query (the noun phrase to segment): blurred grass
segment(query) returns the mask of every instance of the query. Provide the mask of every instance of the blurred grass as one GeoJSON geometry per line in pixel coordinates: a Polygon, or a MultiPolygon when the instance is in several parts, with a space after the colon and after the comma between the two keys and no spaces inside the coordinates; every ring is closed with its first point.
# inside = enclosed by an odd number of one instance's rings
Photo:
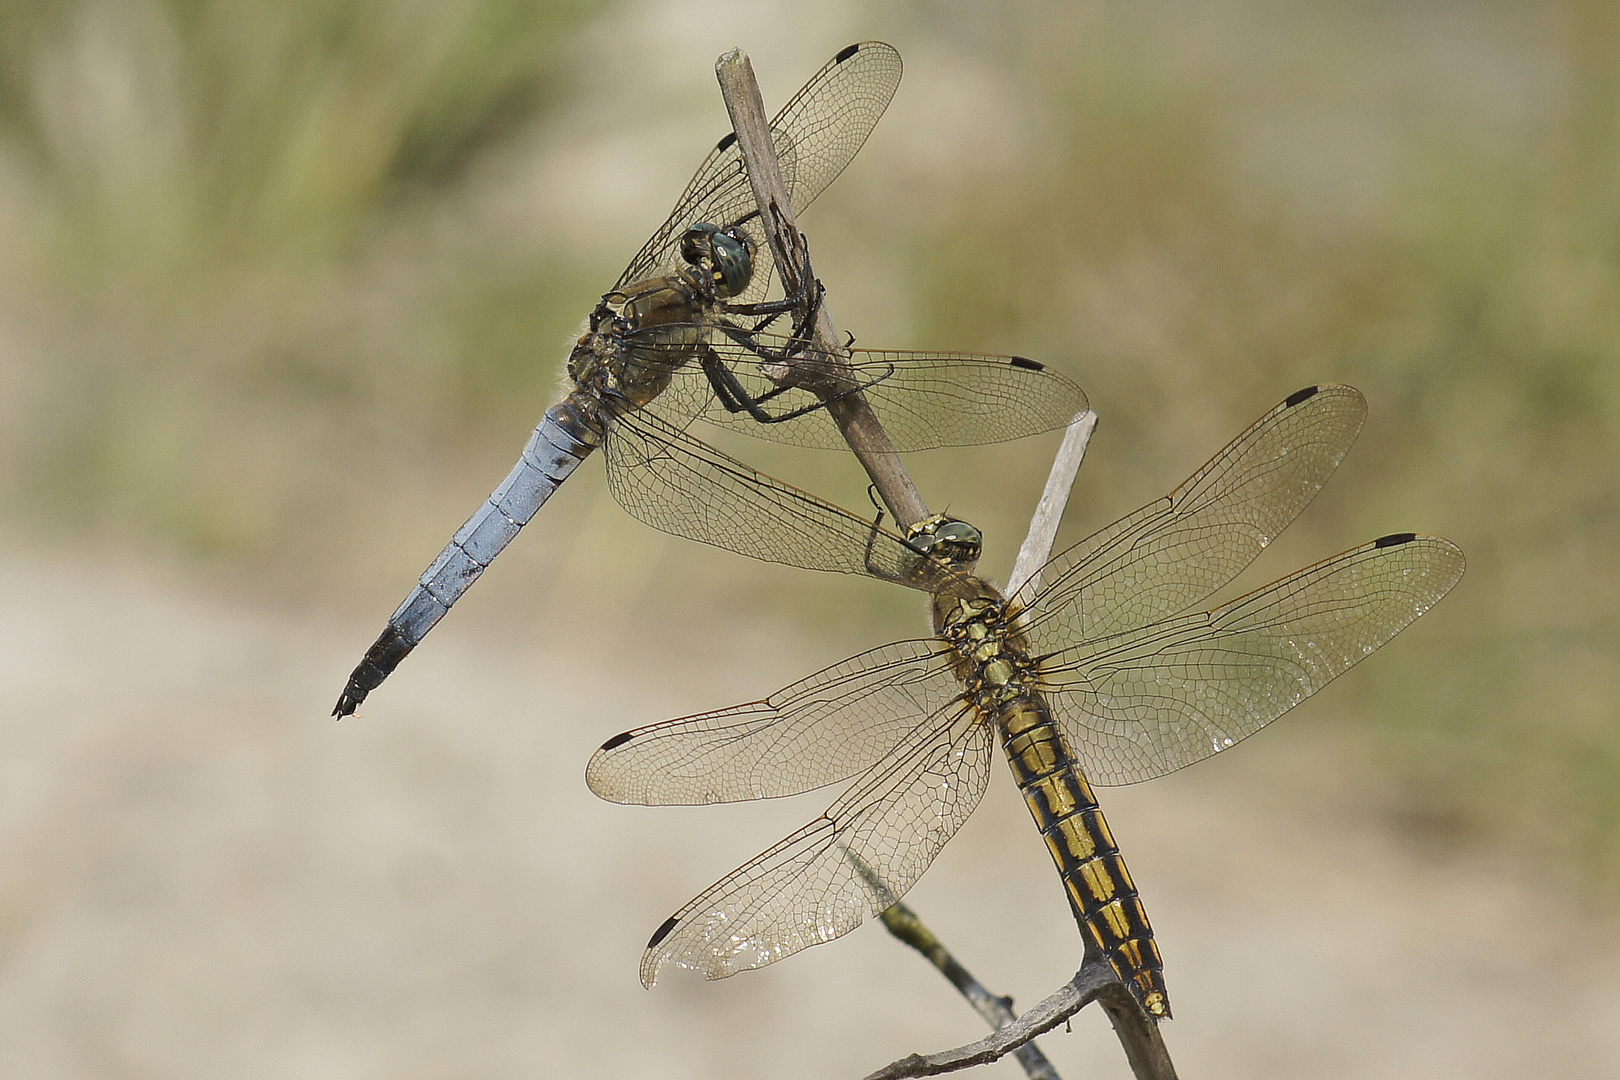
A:
{"type": "MultiPolygon", "coordinates": [[[[1227,0],[1194,6],[1013,4],[985,16],[966,6],[886,5],[885,26],[912,66],[894,113],[856,167],[807,221],[835,310],[866,343],[1025,353],[1059,365],[1085,385],[1104,418],[1071,519],[1071,535],[1162,492],[1280,396],[1307,382],[1348,380],[1369,394],[1373,421],[1328,494],[1265,563],[1269,576],[1374,535],[1409,528],[1450,535],[1470,556],[1470,573],[1454,596],[1337,693],[1343,710],[1376,722],[1399,790],[1376,811],[1435,846],[1484,844],[1578,865],[1598,896],[1620,892],[1620,665],[1617,661],[1620,528],[1620,17],[1603,2],[1271,6],[1227,0]]],[[[658,109],[602,114],[587,4],[508,3],[12,2],[0,15],[0,497],[10,533],[118,545],[195,560],[200,570],[300,601],[387,608],[503,469],[552,392],[567,335],[636,246],[621,235],[547,237],[539,225],[601,196],[587,167],[558,183],[545,161],[645,163],[613,147],[658,109]]],[[[703,606],[754,617],[782,606],[864,648],[903,622],[885,591],[788,575],[650,536],[621,516],[593,476],[565,489],[539,540],[503,559],[513,610],[576,599],[624,621],[703,606]]],[[[920,459],[919,479],[997,537],[1013,536],[1043,470],[1038,450],[1011,446],[920,459]]],[[[820,488],[835,481],[797,458],[749,449],[763,465],[820,488]]],[[[717,115],[703,69],[692,99],[632,101],[717,115]]],[[[679,182],[624,211],[651,230],[679,182]]],[[[796,86],[805,70],[761,72],[768,90],[796,86]]],[[[857,506],[859,483],[839,472],[837,497],[857,506]]],[[[676,173],[697,163],[702,138],[677,153],[676,173]]]]}
{"type": "MultiPolygon", "coordinates": [[[[1576,2],[1534,7],[1429,6],[1421,13],[1376,5],[1252,13],[1249,41],[1219,42],[1204,9],[1178,31],[1101,18],[1069,63],[1051,55],[1072,45],[1037,33],[1008,40],[1002,62],[1048,110],[1052,140],[959,200],[956,217],[936,220],[920,261],[922,335],[932,344],[1018,348],[1050,359],[1075,351],[1116,453],[1155,470],[1194,431],[1198,447],[1218,444],[1207,415],[1229,432],[1290,385],[1345,380],[1366,390],[1374,416],[1361,446],[1303,527],[1312,557],[1397,527],[1437,532],[1458,540],[1470,557],[1469,577],[1438,613],[1356,680],[1360,714],[1389,724],[1383,739],[1402,780],[1397,823],[1444,845],[1463,841],[1573,857],[1611,900],[1620,884],[1620,730],[1615,714],[1620,695],[1620,216],[1620,15],[1611,4],[1576,2]]],[[[1141,492],[1137,475],[1109,475],[1100,462],[1091,480],[1141,492]]]]}
{"type": "Polygon", "coordinates": [[[572,78],[558,44],[593,8],[582,0],[536,4],[510,0],[458,0],[448,3],[137,0],[133,3],[15,3],[0,8],[0,164],[7,347],[21,358],[8,377],[8,499],[80,527],[226,560],[273,558],[288,537],[335,502],[310,472],[348,443],[339,429],[382,401],[405,406],[430,430],[459,423],[510,382],[510,350],[491,360],[410,340],[479,305],[546,312],[528,293],[552,287],[486,272],[471,296],[456,285],[460,260],[431,230],[477,186],[479,169],[551,113],[572,78]],[[408,314],[426,302],[433,314],[420,322],[408,314]]]}

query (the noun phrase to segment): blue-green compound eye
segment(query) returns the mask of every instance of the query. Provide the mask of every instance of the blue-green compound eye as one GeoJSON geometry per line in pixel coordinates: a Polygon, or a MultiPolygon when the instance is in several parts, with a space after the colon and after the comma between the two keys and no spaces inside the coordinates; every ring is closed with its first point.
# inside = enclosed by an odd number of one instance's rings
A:
{"type": "Polygon", "coordinates": [[[706,259],[711,265],[715,290],[718,297],[727,298],[740,294],[748,285],[752,277],[752,252],[750,242],[741,234],[721,230],[709,223],[699,223],[690,227],[683,237],[681,249],[682,259],[694,266],[701,266],[706,259]]]}
{"type": "Polygon", "coordinates": [[[907,538],[914,547],[951,565],[965,565],[977,562],[982,553],[982,533],[972,525],[956,519],[935,516],[918,523],[909,530],[907,538]]]}
{"type": "Polygon", "coordinates": [[[752,261],[751,250],[746,240],[725,232],[716,232],[712,237],[710,243],[717,281],[717,293],[721,298],[739,295],[748,285],[752,276],[752,261]]]}

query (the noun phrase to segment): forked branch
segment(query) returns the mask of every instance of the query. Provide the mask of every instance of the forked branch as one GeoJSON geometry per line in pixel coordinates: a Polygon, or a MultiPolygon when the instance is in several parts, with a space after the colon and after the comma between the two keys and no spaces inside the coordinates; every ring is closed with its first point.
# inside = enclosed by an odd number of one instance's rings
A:
{"type": "MultiPolygon", "coordinates": [[[[1175,1080],[1175,1072],[1156,1024],[1141,1011],[1104,958],[1089,955],[1073,980],[1022,1016],[1012,1020],[981,1041],[935,1055],[912,1055],[872,1075],[868,1080],[935,1075],[992,1061],[1027,1045],[1035,1036],[1063,1022],[1091,1000],[1098,998],[1111,1019],[1137,1080],[1175,1080]]],[[[783,181],[754,72],[747,56],[735,48],[717,60],[716,72],[774,258],[789,295],[812,296],[811,340],[821,366],[843,355],[828,309],[810,267],[805,244],[783,181]]],[[[881,498],[902,528],[928,516],[928,511],[882,427],[859,390],[820,394],[849,446],[865,468],[881,498]]],[[[1035,574],[1049,557],[1070,489],[1097,419],[1089,410],[1076,416],[1060,449],[1007,589],[1012,594],[1035,574]]],[[[951,978],[941,956],[967,975],[909,910],[897,904],[883,914],[890,931],[920,950],[951,978]],[[921,945],[906,938],[919,928],[928,939],[921,945]]],[[[971,986],[952,978],[976,1008],[1003,1001],[972,980],[971,986]]],[[[1025,1055],[1025,1067],[1030,1070],[1034,1055],[1025,1055]]],[[[1004,1019],[997,1014],[986,1018],[996,1024],[1004,1019]]]]}
{"type": "MultiPolygon", "coordinates": [[[[967,970],[909,907],[895,897],[884,882],[858,854],[845,847],[845,855],[866,882],[888,905],[880,914],[881,921],[893,936],[916,951],[936,967],[993,1029],[1001,1029],[1016,1021],[1011,998],[992,993],[967,970]]],[[[1030,1080],[1061,1080],[1052,1064],[1031,1040],[1011,1049],[1030,1080]]]]}
{"type": "Polygon", "coordinates": [[[976,1042],[935,1054],[925,1055],[913,1054],[869,1075],[865,1080],[900,1080],[911,1077],[933,1076],[995,1061],[1066,1020],[1118,980],[1105,958],[1088,959],[1070,982],[1013,1021],[976,1042]]]}

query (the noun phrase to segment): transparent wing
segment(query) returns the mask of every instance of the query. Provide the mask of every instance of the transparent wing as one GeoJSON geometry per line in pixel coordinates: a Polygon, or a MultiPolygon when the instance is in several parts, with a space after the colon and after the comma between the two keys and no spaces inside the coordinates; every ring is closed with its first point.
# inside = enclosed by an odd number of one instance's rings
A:
{"type": "Polygon", "coordinates": [[[644,411],[623,413],[612,419],[605,453],[610,491],[629,513],[655,528],[762,560],[818,570],[871,575],[930,592],[957,592],[961,579],[938,562],[919,555],[898,536],[800,490],[754,470],[644,411]]]}
{"type": "MultiPolygon", "coordinates": [[[[1084,392],[1064,375],[1022,357],[883,350],[852,349],[841,360],[853,385],[859,386],[898,451],[911,451],[1012,440],[1062,427],[1088,405],[1084,392]]],[[[830,416],[821,408],[779,423],[761,423],[745,411],[728,412],[718,399],[703,369],[694,364],[679,369],[669,388],[650,406],[671,420],[694,415],[762,439],[818,449],[845,449],[846,445],[830,416]]],[[[768,398],[762,407],[778,417],[820,404],[810,390],[794,387],[780,391],[770,375],[780,367],[752,350],[716,334],[708,346],[754,399],[768,398]]],[[[812,381],[827,363],[811,354],[793,357],[794,372],[812,381]]],[[[756,346],[779,353],[798,345],[785,337],[761,333],[750,336],[756,346]]]]}
{"type": "MultiPolygon", "coordinates": [[[[899,85],[903,67],[898,52],[883,42],[866,42],[844,48],[805,84],[772,121],[771,130],[784,181],[796,213],[805,209],[845,168],[864,143],[899,85]]],[[[615,289],[669,270],[676,264],[682,234],[693,224],[706,221],[723,227],[738,225],[757,209],[733,133],[723,138],[699,168],[671,214],[627,267],[615,289]]],[[[742,226],[754,241],[754,279],[737,301],[750,302],[765,294],[775,264],[756,220],[742,226]]]]}
{"type": "Polygon", "coordinates": [[[651,987],[666,963],[699,969],[711,980],[767,965],[810,946],[833,940],[895,902],[919,877],[976,806],[987,784],[992,751],[992,732],[966,706],[948,709],[912,730],[876,767],[818,818],[712,886],[666,922],[653,937],[641,963],[641,981],[651,987]]]}
{"type": "Polygon", "coordinates": [[[1048,635],[1061,643],[1095,639],[1145,625],[1189,608],[1232,580],[1299,514],[1325,483],[1359,433],[1365,417],[1365,402],[1359,391],[1347,386],[1318,386],[1297,391],[1254,424],[1169,495],[1113,523],[1051,560],[1038,579],[1018,591],[1014,603],[1032,609],[1023,623],[1042,649],[1048,635]]]}
{"type": "Polygon", "coordinates": [[[1466,564],[1460,549],[1444,539],[1398,533],[1340,554],[1211,611],[1189,614],[1097,640],[1082,641],[1042,659],[1040,673],[1048,702],[1091,779],[1105,786],[1148,780],[1206,758],[1253,734],[1383,645],[1442,598],[1460,578],[1466,564]]]}
{"type": "Polygon", "coordinates": [[[646,805],[693,805],[788,796],[850,778],[888,755],[915,726],[961,697],[962,691],[934,640],[901,641],[855,656],[792,685],[764,700],[638,728],[610,739],[589,761],[586,780],[594,794],[610,801],[646,805]]]}

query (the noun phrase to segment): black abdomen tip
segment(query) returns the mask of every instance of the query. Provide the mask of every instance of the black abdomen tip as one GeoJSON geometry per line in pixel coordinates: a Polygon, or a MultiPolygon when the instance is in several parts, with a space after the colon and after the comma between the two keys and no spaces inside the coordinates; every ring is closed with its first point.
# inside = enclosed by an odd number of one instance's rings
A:
{"type": "Polygon", "coordinates": [[[648,950],[655,947],[672,931],[679,921],[678,917],[672,916],[655,931],[647,945],[648,950]]]}
{"type": "Polygon", "coordinates": [[[1286,407],[1294,407],[1316,395],[1321,390],[1319,386],[1313,385],[1299,390],[1288,396],[1285,400],[1286,407]]]}
{"type": "Polygon", "coordinates": [[[1384,548],[1397,546],[1414,541],[1416,537],[1415,533],[1408,532],[1404,533],[1390,534],[1377,539],[1374,543],[1375,548],[1384,548]]]}

